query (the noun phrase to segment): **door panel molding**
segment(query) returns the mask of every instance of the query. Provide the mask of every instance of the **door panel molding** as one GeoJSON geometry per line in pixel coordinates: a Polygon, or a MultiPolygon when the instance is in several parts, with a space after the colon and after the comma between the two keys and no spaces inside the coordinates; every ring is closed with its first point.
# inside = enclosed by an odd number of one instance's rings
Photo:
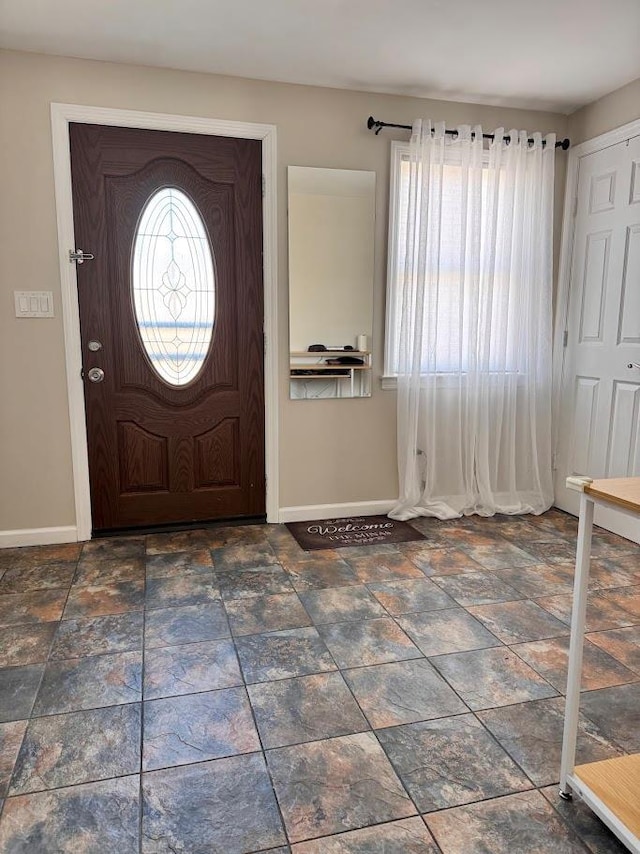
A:
{"type": "MultiPolygon", "coordinates": [[[[575,339],[580,336],[580,330],[576,328],[569,329],[570,285],[577,272],[576,265],[580,264],[575,244],[578,207],[578,191],[581,161],[585,158],[619,144],[640,137],[640,118],[573,147],[568,153],[557,291],[555,303],[555,320],[553,344],[553,454],[555,474],[555,505],[577,515],[577,504],[572,493],[566,490],[562,473],[558,467],[562,454],[567,452],[566,437],[562,435],[563,423],[561,417],[566,378],[565,372],[575,369],[567,355],[572,348],[567,346],[567,335],[575,339]]],[[[619,519],[619,514],[613,514],[600,508],[595,522],[637,541],[640,537],[637,523],[619,519]]],[[[633,203],[636,191],[634,161],[630,171],[626,173],[625,184],[617,189],[633,203]]],[[[617,329],[614,333],[619,340],[623,332],[621,317],[625,292],[621,291],[615,297],[616,303],[619,296],[622,302],[615,312],[617,329]]],[[[607,434],[603,439],[607,449],[611,437],[607,434]]]]}
{"type": "Polygon", "coordinates": [[[82,367],[76,265],[69,262],[68,250],[75,247],[69,138],[69,123],[79,123],[170,131],[262,140],[262,170],[265,179],[263,201],[263,273],[265,350],[264,354],[266,511],[268,522],[278,522],[279,502],[278,489],[279,473],[278,460],[277,263],[276,127],[271,125],[70,104],[51,103],[51,114],[55,192],[67,387],[69,409],[77,540],[90,539],[92,529],[84,390],[81,374],[82,367]]]}

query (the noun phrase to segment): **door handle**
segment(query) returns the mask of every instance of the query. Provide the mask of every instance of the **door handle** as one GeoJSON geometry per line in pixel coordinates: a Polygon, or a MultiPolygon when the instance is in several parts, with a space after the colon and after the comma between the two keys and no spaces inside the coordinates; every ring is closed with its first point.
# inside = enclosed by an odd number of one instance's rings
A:
{"type": "Polygon", "coordinates": [[[630,369],[634,369],[632,368],[639,369],[640,369],[640,363],[631,362],[627,364],[627,368],[630,369]]]}
{"type": "Polygon", "coordinates": [[[87,375],[89,380],[94,383],[101,383],[104,379],[104,371],[98,367],[94,367],[89,370],[87,375]]]}

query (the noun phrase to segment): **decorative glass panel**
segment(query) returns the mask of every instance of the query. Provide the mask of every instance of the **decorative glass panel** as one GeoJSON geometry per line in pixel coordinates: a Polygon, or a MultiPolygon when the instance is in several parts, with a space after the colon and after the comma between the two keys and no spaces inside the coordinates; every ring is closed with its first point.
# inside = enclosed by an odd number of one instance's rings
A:
{"type": "Polygon", "coordinates": [[[135,314],[142,343],[153,367],[163,380],[174,386],[183,386],[196,378],[208,353],[213,333],[215,306],[215,287],[213,262],[209,239],[202,219],[193,202],[180,189],[170,187],[160,189],[148,200],[141,214],[134,242],[132,272],[132,286],[135,314]]]}

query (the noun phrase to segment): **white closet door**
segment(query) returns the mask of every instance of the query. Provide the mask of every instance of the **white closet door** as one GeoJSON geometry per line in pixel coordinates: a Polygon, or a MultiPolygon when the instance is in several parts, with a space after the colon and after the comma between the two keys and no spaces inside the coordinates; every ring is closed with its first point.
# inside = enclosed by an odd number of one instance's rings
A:
{"type": "MultiPolygon", "coordinates": [[[[562,400],[556,474],[556,504],[573,513],[578,513],[579,496],[564,487],[566,475],[583,474],[594,478],[640,476],[640,140],[639,136],[585,157],[580,160],[568,317],[568,337],[564,355],[562,400]]],[[[640,523],[599,507],[597,524],[640,542],[640,523]]]]}

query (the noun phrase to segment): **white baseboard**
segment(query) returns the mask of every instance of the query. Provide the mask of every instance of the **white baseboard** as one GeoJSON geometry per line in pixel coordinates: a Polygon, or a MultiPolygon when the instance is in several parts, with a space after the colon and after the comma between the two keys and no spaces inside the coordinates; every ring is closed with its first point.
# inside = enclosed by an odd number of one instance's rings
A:
{"type": "Polygon", "coordinates": [[[0,549],[27,546],[59,544],[63,543],[78,542],[77,526],[65,526],[63,527],[50,527],[30,529],[19,529],[0,531],[0,549]]]}
{"type": "Polygon", "coordinates": [[[356,516],[379,515],[385,515],[397,503],[397,499],[382,500],[336,504],[307,505],[287,507],[281,507],[279,511],[279,522],[305,521],[356,516]]]}

